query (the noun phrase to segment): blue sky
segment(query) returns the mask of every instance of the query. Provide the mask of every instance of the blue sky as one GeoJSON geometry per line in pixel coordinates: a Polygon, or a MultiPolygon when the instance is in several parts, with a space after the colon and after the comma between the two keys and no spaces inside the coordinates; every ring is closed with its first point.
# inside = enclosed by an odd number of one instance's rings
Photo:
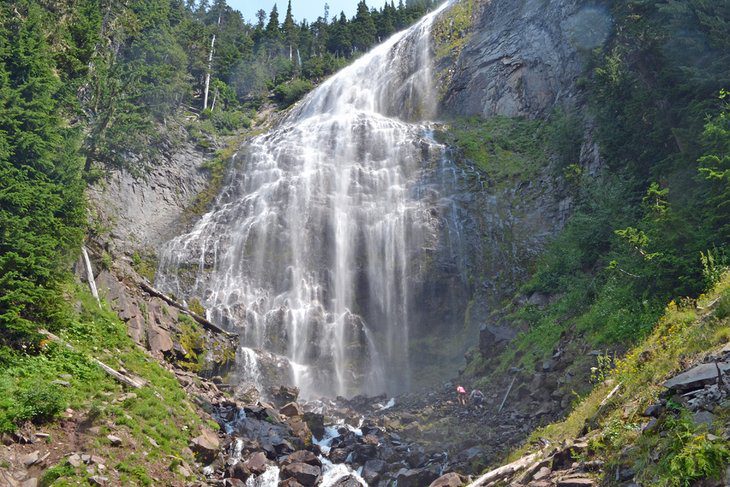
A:
{"type": "MultiPolygon", "coordinates": [[[[348,18],[355,14],[357,4],[359,0],[292,0],[292,10],[294,17],[298,20],[306,19],[310,22],[323,15],[325,2],[330,5],[330,19],[334,14],[339,15],[339,11],[344,11],[348,18]]],[[[279,18],[283,21],[286,10],[288,0],[227,0],[227,3],[233,8],[241,11],[245,19],[255,22],[255,14],[259,9],[263,9],[268,13],[276,2],[279,12],[279,18]]],[[[370,0],[367,5],[372,6],[373,0],[370,0]]],[[[384,3],[379,1],[375,1],[375,3],[384,3]]]]}

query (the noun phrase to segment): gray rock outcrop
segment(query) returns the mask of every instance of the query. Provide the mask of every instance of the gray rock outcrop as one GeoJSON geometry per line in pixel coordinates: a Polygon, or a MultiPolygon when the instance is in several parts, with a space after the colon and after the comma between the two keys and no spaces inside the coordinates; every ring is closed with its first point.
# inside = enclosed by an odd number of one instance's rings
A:
{"type": "Polygon", "coordinates": [[[577,93],[576,82],[582,71],[581,53],[601,45],[607,36],[611,25],[610,16],[605,9],[574,0],[549,1],[545,0],[485,0],[470,37],[453,68],[454,74],[442,100],[442,108],[447,114],[488,116],[497,115],[537,117],[547,115],[555,106],[571,106],[575,104],[577,93]]]}

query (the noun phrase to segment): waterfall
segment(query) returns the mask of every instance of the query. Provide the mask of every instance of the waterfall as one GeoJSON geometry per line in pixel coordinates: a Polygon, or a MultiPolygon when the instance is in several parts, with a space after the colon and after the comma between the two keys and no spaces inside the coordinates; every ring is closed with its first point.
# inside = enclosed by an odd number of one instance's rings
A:
{"type": "Polygon", "coordinates": [[[293,365],[295,381],[305,396],[377,393],[409,387],[409,361],[414,288],[426,248],[438,240],[438,222],[419,182],[428,166],[441,157],[443,148],[430,137],[427,122],[435,115],[436,99],[431,70],[430,25],[444,5],[404,32],[398,33],[327,80],[297,104],[277,127],[242,146],[227,184],[211,212],[203,216],[191,231],[170,241],[162,251],[157,286],[178,296],[201,296],[209,319],[240,334],[243,360],[253,369],[243,376],[265,381],[251,363],[253,350],[260,349],[285,357],[293,365]]]}

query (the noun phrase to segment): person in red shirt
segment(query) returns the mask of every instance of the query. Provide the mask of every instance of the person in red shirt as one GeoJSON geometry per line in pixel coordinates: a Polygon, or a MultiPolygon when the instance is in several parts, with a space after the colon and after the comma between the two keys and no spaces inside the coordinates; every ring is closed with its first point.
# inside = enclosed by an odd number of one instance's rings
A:
{"type": "Polygon", "coordinates": [[[465,406],[467,405],[467,394],[466,390],[463,386],[459,385],[458,385],[456,389],[457,393],[457,398],[460,405],[465,406]]]}

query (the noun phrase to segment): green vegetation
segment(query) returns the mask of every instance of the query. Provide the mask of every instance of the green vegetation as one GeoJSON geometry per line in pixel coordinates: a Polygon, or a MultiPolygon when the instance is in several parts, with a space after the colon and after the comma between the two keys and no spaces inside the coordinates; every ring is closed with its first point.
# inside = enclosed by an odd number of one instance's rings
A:
{"type": "Polygon", "coordinates": [[[67,319],[70,311],[61,297],[61,284],[80,247],[83,230],[84,211],[83,186],[81,178],[82,160],[77,156],[78,131],[68,127],[64,121],[63,84],[54,71],[53,53],[46,39],[46,18],[41,8],[30,2],[0,5],[0,290],[0,346],[33,347],[39,342],[34,330],[40,325],[57,331],[67,319]]]}
{"type": "MultiPolygon", "coordinates": [[[[648,406],[656,401],[663,388],[660,383],[682,370],[682,363],[692,363],[703,357],[707,352],[727,343],[730,333],[730,321],[719,304],[730,295],[730,275],[726,275],[711,293],[681,304],[670,303],[652,332],[643,343],[629,352],[594,390],[578,404],[564,421],[546,426],[532,434],[530,444],[544,438],[556,444],[580,436],[587,427],[591,458],[607,462],[605,472],[614,472],[617,466],[634,468],[638,473],[637,480],[647,485],[670,486],[691,485],[692,481],[705,478],[719,478],[730,459],[730,448],[721,433],[730,419],[730,409],[727,404],[715,411],[718,423],[708,426],[694,423],[686,411],[677,405],[668,404],[669,411],[660,417],[657,426],[650,431],[642,433],[642,426],[647,420],[640,415],[648,406]],[[599,406],[616,384],[620,384],[618,391],[599,411],[599,406]]],[[[512,455],[518,456],[523,450],[512,455]]]]}
{"type": "MultiPolygon", "coordinates": [[[[28,419],[52,432],[55,426],[47,423],[68,407],[79,413],[82,419],[100,427],[99,436],[87,439],[102,448],[107,432],[123,437],[127,447],[157,444],[155,448],[144,447],[148,455],[132,457],[128,448],[103,449],[108,461],[126,462],[130,469],[117,469],[138,483],[144,483],[143,472],[166,467],[172,457],[177,459],[203,423],[174,376],[136,346],[126,334],[126,326],[105,304],[101,310],[92,296],[77,288],[66,290],[68,295],[78,299],[78,312],[59,335],[73,346],[73,351],[59,343],[44,341],[39,346],[39,352],[31,354],[3,348],[0,390],[0,431],[8,433],[28,419]],[[122,386],[94,364],[93,357],[116,369],[124,368],[127,372],[147,380],[147,385],[126,394],[122,386]]],[[[77,470],[64,462],[48,470],[44,477],[45,486],[57,479],[84,478],[89,475],[82,469],[77,470]]]]}
{"type": "Polygon", "coordinates": [[[205,344],[203,336],[203,331],[197,323],[187,315],[179,314],[179,324],[180,332],[177,337],[177,341],[186,353],[184,359],[176,361],[179,366],[194,372],[200,372],[203,368],[205,357],[204,353],[205,349],[205,344]]]}
{"type": "Polygon", "coordinates": [[[140,251],[135,251],[132,256],[132,266],[139,275],[147,279],[151,283],[153,284],[157,268],[157,263],[156,256],[151,253],[140,254],[140,251]]]}
{"type": "MultiPolygon", "coordinates": [[[[440,16],[434,22],[431,29],[431,34],[434,45],[436,66],[446,62],[451,62],[458,59],[463,49],[471,37],[474,21],[479,13],[478,0],[460,0],[451,6],[447,15],[440,16]]],[[[454,73],[454,69],[440,69],[437,74],[438,80],[439,93],[442,97],[450,85],[451,79],[454,73]]]]}
{"type": "Polygon", "coordinates": [[[548,121],[498,116],[487,119],[475,117],[453,121],[447,130],[439,136],[450,145],[460,149],[464,157],[472,162],[494,182],[511,184],[517,181],[528,181],[533,179],[552,157],[559,156],[559,170],[563,170],[568,165],[577,162],[580,148],[580,126],[577,117],[557,111],[548,121]]]}

